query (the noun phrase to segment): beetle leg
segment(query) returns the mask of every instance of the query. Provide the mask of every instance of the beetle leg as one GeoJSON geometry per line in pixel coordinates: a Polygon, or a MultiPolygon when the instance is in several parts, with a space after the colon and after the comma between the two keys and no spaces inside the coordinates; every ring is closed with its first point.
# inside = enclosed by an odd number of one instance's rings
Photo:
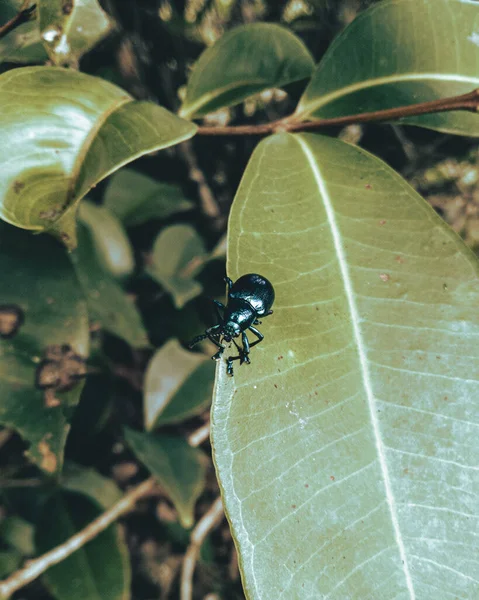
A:
{"type": "Polygon", "coordinates": [[[249,354],[250,350],[250,346],[249,341],[245,332],[242,332],[242,342],[243,346],[241,354],[242,354],[241,364],[244,362],[248,364],[250,363],[249,354]]]}
{"type": "Polygon", "coordinates": [[[250,348],[260,343],[264,338],[263,334],[256,329],[255,327],[251,326],[248,329],[258,338],[257,340],[250,344],[249,343],[249,348],[250,348]]]}
{"type": "Polygon", "coordinates": [[[224,280],[227,285],[228,289],[227,294],[229,299],[230,296],[230,293],[233,286],[233,282],[229,277],[225,277],[224,280]]]}
{"type": "Polygon", "coordinates": [[[220,323],[223,321],[223,316],[220,311],[220,309],[222,310],[226,309],[225,308],[224,304],[219,301],[215,300],[213,300],[215,307],[217,317],[220,323]]]}

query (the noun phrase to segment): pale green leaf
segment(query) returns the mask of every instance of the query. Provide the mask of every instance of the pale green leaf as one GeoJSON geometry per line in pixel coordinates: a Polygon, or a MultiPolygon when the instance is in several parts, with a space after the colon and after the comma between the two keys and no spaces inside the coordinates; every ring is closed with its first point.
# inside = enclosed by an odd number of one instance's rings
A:
{"type": "Polygon", "coordinates": [[[148,337],[139,312],[134,303],[126,294],[117,281],[103,269],[97,255],[91,232],[81,223],[78,228],[78,236],[79,244],[77,248],[71,255],[81,285],[87,300],[90,320],[97,322],[106,330],[122,339],[135,348],[145,347],[149,345],[148,337]]]}
{"type": "Polygon", "coordinates": [[[125,429],[125,435],[128,443],[137,457],[158,481],[170,498],[178,512],[179,519],[184,528],[190,528],[194,522],[194,509],[197,499],[204,489],[206,468],[205,458],[199,449],[191,447],[184,438],[136,432],[130,429],[125,429]]]}
{"type": "Polygon", "coordinates": [[[85,467],[71,462],[67,462],[63,469],[61,482],[62,488],[70,492],[78,493],[88,497],[95,502],[100,507],[106,510],[121,499],[122,493],[113,480],[103,476],[93,469],[85,467]]]}
{"type": "Polygon", "coordinates": [[[37,0],[37,6],[40,34],[51,61],[56,65],[69,65],[76,66],[82,55],[92,48],[112,30],[112,24],[108,16],[102,9],[97,0],[37,0]]]}
{"type": "MultiPolygon", "coordinates": [[[[50,591],[57,600],[128,600],[131,596],[130,590],[131,572],[128,550],[118,525],[113,524],[87,544],[44,573],[43,579],[50,591]]],[[[57,493],[46,504],[38,520],[36,534],[37,553],[40,555],[64,542],[89,524],[103,512],[101,507],[88,498],[78,493],[57,493]]]]}
{"type": "Polygon", "coordinates": [[[116,278],[121,278],[132,274],[135,264],[132,247],[124,229],[122,225],[116,217],[108,208],[96,205],[85,200],[80,204],[79,211],[79,218],[81,222],[87,226],[91,233],[94,243],[98,259],[102,267],[112,276],[116,278]]]}
{"type": "Polygon", "coordinates": [[[149,431],[163,424],[178,422],[202,412],[211,400],[215,370],[213,362],[203,354],[185,351],[177,340],[169,340],[154,354],[146,370],[144,386],[144,414],[145,428],[149,431]]]}
{"type": "Polygon", "coordinates": [[[273,313],[260,327],[266,339],[251,351],[251,365],[235,366],[234,378],[227,377],[224,362],[219,367],[212,416],[212,438],[215,462],[226,508],[239,554],[248,599],[301,600],[308,598],[335,600],[393,599],[440,600],[477,598],[479,589],[476,556],[478,534],[479,454],[479,271],[476,257],[418,194],[387,165],[358,148],[324,136],[282,134],[263,140],[251,158],[230,215],[228,273],[234,279],[246,272],[257,271],[271,280],[277,293],[273,313]]]}
{"type": "MultiPolygon", "coordinates": [[[[24,314],[24,322],[10,338],[0,339],[0,423],[16,429],[30,445],[28,453],[32,460],[50,474],[61,470],[64,445],[68,431],[72,407],[78,403],[82,387],[79,381],[70,391],[53,393],[57,401],[52,402],[46,391],[38,387],[39,374],[43,372],[43,363],[49,347],[69,345],[78,356],[86,359],[88,355],[89,333],[86,303],[74,271],[65,249],[49,236],[35,236],[28,232],[0,223],[0,269],[2,273],[1,307],[10,306],[18,307],[24,314]]],[[[3,315],[0,321],[2,329],[6,323],[3,315]]]]}
{"type": "MultiPolygon", "coordinates": [[[[334,117],[390,108],[467,93],[479,87],[479,3],[466,0],[386,0],[375,5],[357,17],[335,40],[319,64],[298,106],[296,116],[301,119],[334,117]]],[[[479,116],[473,113],[456,111],[409,118],[401,121],[450,133],[479,136],[479,116]]]]}
{"type": "Polygon", "coordinates": [[[32,524],[18,516],[13,515],[5,518],[0,524],[0,538],[2,542],[15,549],[22,556],[31,556],[34,552],[34,528],[32,524]]]}
{"type": "Polygon", "coordinates": [[[223,35],[213,46],[204,51],[194,66],[186,88],[186,96],[179,115],[186,118],[198,117],[221,108],[237,104],[248,97],[269,88],[280,87],[292,82],[307,78],[311,75],[314,65],[313,59],[301,40],[287,29],[279,25],[271,23],[255,23],[237,27],[223,35]]]}
{"type": "Polygon", "coordinates": [[[0,152],[0,166],[2,173],[0,184],[0,217],[16,226],[39,231],[51,230],[71,248],[75,246],[75,212],[77,203],[96,183],[122,166],[144,154],[176,144],[192,136],[196,130],[194,125],[182,120],[160,107],[151,103],[134,101],[125,91],[103,80],[71,70],[51,67],[26,67],[12,70],[0,75],[0,131],[2,135],[2,146],[0,152]]]}
{"type": "Polygon", "coordinates": [[[181,189],[177,186],[159,182],[147,176],[132,169],[124,168],[113,175],[104,196],[104,205],[112,211],[123,223],[125,227],[139,225],[152,219],[164,219],[174,214],[191,209],[194,205],[190,200],[186,199],[181,189]]]}
{"type": "MultiPolygon", "coordinates": [[[[0,63],[6,62],[21,63],[41,63],[47,60],[48,56],[42,43],[37,20],[33,17],[31,20],[16,27],[9,33],[0,39],[0,63]]],[[[4,24],[17,15],[22,8],[25,0],[0,0],[0,23],[4,24]]]]}
{"type": "Polygon", "coordinates": [[[145,271],[172,295],[177,308],[181,309],[186,303],[201,293],[203,286],[193,278],[197,271],[204,263],[206,252],[202,239],[193,227],[186,225],[174,225],[163,229],[156,239],[145,271]]]}

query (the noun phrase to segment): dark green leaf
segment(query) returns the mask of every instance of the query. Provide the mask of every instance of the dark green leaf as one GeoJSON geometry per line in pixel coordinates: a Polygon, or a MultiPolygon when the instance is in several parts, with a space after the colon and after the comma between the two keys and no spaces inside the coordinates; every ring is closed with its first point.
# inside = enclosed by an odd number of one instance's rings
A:
{"type": "Polygon", "coordinates": [[[104,205],[122,221],[125,227],[139,225],[152,219],[164,219],[176,213],[188,210],[193,207],[193,203],[185,198],[184,194],[178,186],[162,183],[155,180],[132,169],[124,168],[112,176],[104,197],[104,205]]]}
{"type": "MultiPolygon", "coordinates": [[[[94,539],[57,565],[47,570],[43,577],[49,589],[57,600],[126,600],[130,598],[130,581],[131,577],[128,551],[117,524],[111,526],[94,539]]],[[[94,502],[81,495],[70,493],[59,493],[51,498],[46,504],[43,512],[37,524],[36,541],[38,555],[42,554],[60,544],[85,527],[103,512],[94,502]]]]}
{"type": "Polygon", "coordinates": [[[328,137],[281,134],[262,141],[251,158],[235,200],[229,222],[228,274],[234,279],[244,272],[256,271],[271,279],[277,292],[273,315],[262,322],[265,341],[251,351],[251,366],[236,366],[233,378],[226,376],[224,363],[219,366],[212,416],[212,438],[215,462],[238,552],[248,599],[324,598],[349,600],[407,598],[427,599],[474,598],[478,592],[477,563],[471,559],[477,546],[479,437],[479,274],[478,261],[462,241],[412,188],[384,163],[360,149],[328,137]]]}
{"type": "Polygon", "coordinates": [[[134,303],[130,300],[117,282],[107,273],[102,268],[97,257],[93,240],[90,232],[83,225],[79,225],[78,230],[79,247],[71,254],[80,282],[87,298],[90,319],[99,322],[104,329],[123,339],[133,347],[145,347],[149,345],[147,334],[142,322],[141,317],[134,303]]]}
{"type": "Polygon", "coordinates": [[[186,529],[194,524],[194,508],[197,499],[204,489],[205,483],[205,458],[197,448],[192,448],[182,437],[163,436],[137,432],[126,428],[125,433],[128,443],[137,457],[150,471],[167,493],[176,508],[181,523],[186,529]]]}
{"type": "MultiPolygon", "coordinates": [[[[38,386],[46,372],[43,361],[51,350],[68,344],[77,356],[84,358],[88,356],[89,331],[86,304],[70,261],[64,248],[53,239],[45,235],[37,236],[2,223],[0,227],[0,269],[2,273],[1,307],[12,307],[21,311],[25,321],[8,338],[0,340],[0,422],[17,430],[30,445],[28,454],[45,472],[54,473],[61,469],[64,445],[68,431],[71,408],[78,403],[82,387],[81,382],[76,383],[71,391],[42,390],[38,386]]],[[[9,324],[4,311],[0,317],[0,327],[9,324]]],[[[52,366],[65,370],[64,362],[56,360],[52,366]]]]}
{"type": "Polygon", "coordinates": [[[145,375],[144,392],[144,402],[145,428],[150,431],[163,424],[179,422],[202,412],[211,401],[215,371],[214,364],[209,358],[202,354],[189,352],[183,349],[177,340],[170,340],[155,353],[149,364],[145,375]]]}
{"type": "MultiPolygon", "coordinates": [[[[396,107],[466,93],[479,87],[478,65],[479,61],[479,3],[459,0],[387,0],[376,4],[356,18],[332,44],[318,66],[298,106],[296,116],[301,119],[334,117],[396,107]]],[[[401,121],[456,134],[479,136],[479,116],[463,111],[454,111],[409,118],[401,121]]]]}
{"type": "Polygon", "coordinates": [[[0,76],[0,130],[2,134],[2,146],[0,152],[0,166],[2,173],[0,184],[0,217],[16,226],[39,231],[50,230],[57,235],[72,249],[76,244],[75,217],[77,203],[96,183],[122,166],[147,153],[173,145],[190,137],[195,133],[195,126],[180,119],[159,106],[146,102],[136,102],[124,91],[105,81],[76,71],[50,67],[26,67],[8,71],[0,76]]]}
{"type": "MultiPolygon", "coordinates": [[[[15,28],[8,34],[0,39],[0,63],[6,62],[21,63],[41,63],[47,60],[48,56],[42,44],[37,20],[34,18],[15,28]]],[[[22,8],[25,0],[0,0],[0,22],[2,25],[17,15],[22,8]]]]}
{"type": "Polygon", "coordinates": [[[221,108],[237,104],[248,97],[269,88],[280,87],[292,82],[307,78],[311,75],[314,65],[312,57],[300,39],[284,27],[271,23],[255,23],[237,27],[223,35],[212,47],[205,50],[194,66],[186,88],[186,96],[179,115],[186,118],[198,117],[221,108]]]}

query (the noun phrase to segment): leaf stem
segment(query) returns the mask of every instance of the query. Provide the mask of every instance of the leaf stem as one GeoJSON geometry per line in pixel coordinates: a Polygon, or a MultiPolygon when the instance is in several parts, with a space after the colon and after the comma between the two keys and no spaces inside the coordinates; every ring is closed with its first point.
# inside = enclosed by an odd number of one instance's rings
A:
{"type": "Polygon", "coordinates": [[[139,499],[149,494],[156,485],[156,481],[151,477],[125,494],[120,500],[94,520],[86,527],[60,545],[41,556],[26,563],[25,567],[17,571],[4,580],[0,582],[0,599],[6,600],[15,592],[34,580],[49,568],[61,562],[103,531],[123,515],[131,510],[139,499]]]}
{"type": "Polygon", "coordinates": [[[212,136],[253,135],[267,135],[280,132],[288,132],[311,131],[332,126],[344,126],[352,124],[394,120],[406,117],[458,110],[474,112],[479,112],[479,88],[465,94],[441,99],[388,109],[330,118],[326,118],[312,121],[298,121],[295,115],[266,124],[254,125],[211,127],[199,126],[197,135],[212,136]]]}
{"type": "Polygon", "coordinates": [[[28,4],[29,0],[27,0],[24,4],[21,10],[11,19],[6,23],[0,27],[0,39],[4,37],[13,30],[20,25],[30,20],[32,15],[36,9],[36,3],[27,8],[24,6],[28,4]]]}
{"type": "Polygon", "coordinates": [[[218,497],[196,525],[191,534],[190,540],[190,544],[185,554],[182,568],[180,588],[180,600],[192,600],[193,596],[193,577],[198,555],[202,545],[206,537],[220,522],[224,516],[223,506],[221,497],[218,497]]]}

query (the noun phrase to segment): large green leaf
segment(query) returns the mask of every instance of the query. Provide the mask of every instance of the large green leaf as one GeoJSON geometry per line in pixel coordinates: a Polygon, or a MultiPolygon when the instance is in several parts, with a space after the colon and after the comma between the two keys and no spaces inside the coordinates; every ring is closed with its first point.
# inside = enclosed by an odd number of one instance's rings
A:
{"type": "MultiPolygon", "coordinates": [[[[128,550],[117,524],[114,524],[60,563],[47,570],[43,577],[49,589],[57,600],[128,600],[130,596],[130,583],[131,577],[128,550]]],[[[47,502],[37,524],[36,538],[37,552],[41,554],[64,542],[87,525],[102,513],[102,507],[83,495],[72,493],[58,493],[47,502]]]]}
{"type": "Polygon", "coordinates": [[[139,312],[133,301],[129,298],[119,284],[102,266],[97,254],[94,240],[92,235],[85,225],[80,224],[78,228],[79,246],[71,255],[81,285],[87,300],[90,319],[99,323],[102,328],[123,339],[132,346],[136,348],[145,347],[149,345],[148,337],[139,312]]]}
{"type": "Polygon", "coordinates": [[[0,184],[0,217],[16,226],[39,231],[51,230],[70,247],[75,247],[75,204],[99,181],[125,164],[146,153],[168,147],[192,136],[196,130],[194,125],[182,120],[160,107],[151,103],[134,101],[126,92],[103,80],[71,70],[51,67],[26,67],[9,71],[0,75],[0,130],[3,142],[0,151],[0,166],[2,173],[0,184]]]}
{"type": "MultiPolygon", "coordinates": [[[[460,0],[386,0],[375,5],[356,18],[333,43],[319,64],[298,106],[296,116],[301,119],[334,117],[401,106],[469,92],[479,86],[479,3],[460,0]]],[[[477,114],[457,111],[411,118],[402,121],[442,131],[465,135],[479,135],[479,118],[477,114]]]]}
{"type": "Polygon", "coordinates": [[[52,63],[58,65],[68,64],[75,66],[82,55],[95,46],[101,39],[107,35],[112,28],[112,24],[108,16],[102,9],[98,0],[37,0],[39,25],[40,34],[52,63]]]}
{"type": "Polygon", "coordinates": [[[263,141],[252,156],[234,203],[229,223],[229,274],[233,279],[245,272],[256,271],[271,279],[276,289],[275,313],[263,321],[264,342],[251,351],[251,365],[236,366],[233,379],[227,376],[224,362],[220,363],[212,415],[214,456],[222,491],[239,554],[248,599],[291,600],[310,598],[364,600],[477,598],[479,585],[477,574],[479,427],[479,270],[476,258],[416,192],[385,164],[358,148],[322,136],[281,134],[263,141]]]}
{"type": "Polygon", "coordinates": [[[238,27],[222,36],[218,42],[204,52],[194,66],[186,88],[186,96],[179,114],[185,118],[198,117],[221,108],[236,104],[248,97],[269,88],[280,87],[292,82],[307,78],[311,75],[314,66],[313,59],[301,40],[284,27],[270,23],[256,23],[238,27]]]}
{"type": "MultiPolygon", "coordinates": [[[[81,393],[82,383],[77,383],[70,391],[54,393],[59,402],[51,402],[46,392],[38,387],[39,376],[48,348],[69,345],[79,357],[86,358],[88,354],[89,331],[86,304],[72,266],[65,249],[55,240],[46,235],[36,236],[3,223],[0,226],[0,268],[2,275],[0,307],[17,307],[24,315],[24,322],[10,338],[0,339],[0,423],[16,429],[30,445],[28,454],[45,472],[54,473],[61,469],[64,445],[68,431],[72,407],[77,404],[81,393]]],[[[2,330],[5,323],[6,313],[2,311],[2,330]]]]}
{"type": "Polygon", "coordinates": [[[191,447],[184,438],[136,432],[126,428],[125,433],[127,441],[138,458],[150,471],[169,496],[177,511],[181,523],[186,529],[194,524],[194,509],[196,501],[204,489],[206,468],[205,458],[199,449],[191,447]]]}

